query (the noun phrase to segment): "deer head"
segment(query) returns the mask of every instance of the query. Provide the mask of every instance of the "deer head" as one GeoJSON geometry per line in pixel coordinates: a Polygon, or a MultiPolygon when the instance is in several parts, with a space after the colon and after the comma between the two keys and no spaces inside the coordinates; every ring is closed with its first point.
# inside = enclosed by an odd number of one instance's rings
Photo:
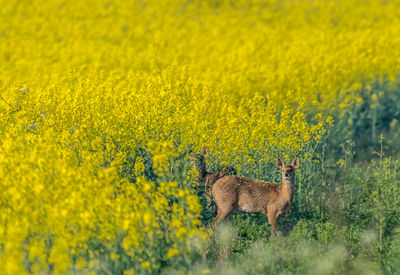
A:
{"type": "Polygon", "coordinates": [[[195,154],[191,149],[190,152],[190,157],[192,165],[192,167],[198,170],[199,174],[197,182],[197,185],[199,185],[201,181],[207,174],[205,160],[208,156],[209,155],[207,146],[206,148],[205,146],[201,151],[200,154],[195,154]]]}
{"type": "Polygon", "coordinates": [[[295,172],[294,172],[299,166],[299,159],[297,158],[293,159],[290,165],[286,165],[284,161],[280,158],[279,157],[276,161],[276,163],[277,167],[281,169],[282,173],[282,182],[293,182],[294,180],[295,172]]]}

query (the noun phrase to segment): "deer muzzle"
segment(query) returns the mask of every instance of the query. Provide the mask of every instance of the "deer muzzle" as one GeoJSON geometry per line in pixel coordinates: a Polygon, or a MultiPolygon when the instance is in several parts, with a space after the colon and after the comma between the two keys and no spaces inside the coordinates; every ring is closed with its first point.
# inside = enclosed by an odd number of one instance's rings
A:
{"type": "Polygon", "coordinates": [[[290,175],[288,171],[285,171],[284,176],[285,179],[290,179],[290,175]]]}

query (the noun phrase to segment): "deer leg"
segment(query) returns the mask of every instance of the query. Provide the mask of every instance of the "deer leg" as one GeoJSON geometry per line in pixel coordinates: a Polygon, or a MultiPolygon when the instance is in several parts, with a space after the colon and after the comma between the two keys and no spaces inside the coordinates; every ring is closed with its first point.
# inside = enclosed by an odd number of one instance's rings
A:
{"type": "Polygon", "coordinates": [[[276,211],[268,211],[268,214],[267,214],[269,222],[271,225],[271,231],[274,236],[276,234],[277,220],[278,216],[276,211]]]}
{"type": "Polygon", "coordinates": [[[282,214],[282,212],[281,211],[277,211],[275,214],[274,222],[274,226],[272,226],[272,232],[275,236],[277,227],[278,221],[279,219],[282,214]]]}
{"type": "Polygon", "coordinates": [[[276,233],[277,223],[275,218],[274,220],[273,218],[273,221],[271,221],[271,232],[274,236],[276,233]]]}
{"type": "Polygon", "coordinates": [[[215,227],[217,223],[220,218],[218,214],[217,215],[213,220],[211,224],[213,229],[214,227],[215,229],[215,227]]]}
{"type": "Polygon", "coordinates": [[[206,194],[207,194],[206,197],[207,205],[210,205],[212,200],[212,195],[211,188],[213,187],[208,187],[206,194]]]}
{"type": "Polygon", "coordinates": [[[218,220],[222,219],[220,220],[226,220],[230,215],[232,211],[232,209],[231,209],[228,211],[221,211],[220,208],[217,208],[217,216],[213,219],[212,224],[213,229],[216,225],[218,221],[218,220]]]}
{"type": "MultiPolygon", "coordinates": [[[[207,192],[207,198],[206,196],[207,204],[208,207],[211,206],[212,200],[212,195],[211,188],[209,188],[207,192]]],[[[214,214],[216,215],[217,213],[217,207],[215,204],[213,207],[214,214]]]]}

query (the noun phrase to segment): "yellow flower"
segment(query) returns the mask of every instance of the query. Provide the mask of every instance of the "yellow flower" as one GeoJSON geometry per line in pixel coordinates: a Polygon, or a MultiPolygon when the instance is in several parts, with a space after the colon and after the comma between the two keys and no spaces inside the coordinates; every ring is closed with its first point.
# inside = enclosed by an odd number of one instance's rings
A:
{"type": "Polygon", "coordinates": [[[145,269],[149,271],[151,270],[151,266],[150,262],[146,261],[142,263],[141,262],[141,266],[144,270],[145,269]]]}
{"type": "Polygon", "coordinates": [[[179,253],[179,250],[175,248],[170,248],[168,251],[166,256],[167,258],[168,259],[173,257],[179,253]]]}
{"type": "Polygon", "coordinates": [[[86,263],[85,259],[81,258],[79,258],[76,262],[77,267],[79,268],[83,268],[86,264],[86,263]]]}
{"type": "Polygon", "coordinates": [[[134,275],[135,273],[136,272],[132,269],[128,270],[124,270],[123,274],[126,275],[134,275]]]}
{"type": "Polygon", "coordinates": [[[326,124],[327,122],[328,124],[333,122],[333,117],[332,116],[328,116],[326,120],[326,124]]]}
{"type": "MultiPolygon", "coordinates": [[[[189,253],[185,242],[209,236],[201,225],[201,205],[192,184],[198,176],[198,171],[183,160],[191,148],[196,152],[207,146],[210,152],[208,168],[223,165],[234,166],[239,174],[256,173],[264,163],[271,163],[279,151],[286,157],[306,153],[304,148],[316,148],[333,122],[332,113],[346,113],[346,109],[362,103],[362,87],[369,89],[377,74],[395,82],[400,66],[398,30],[397,1],[372,0],[360,5],[358,1],[334,1],[328,6],[322,1],[286,1],[282,10],[282,1],[273,1],[265,8],[263,0],[254,0],[252,7],[237,9],[228,1],[222,1],[217,7],[207,0],[200,6],[197,1],[188,1],[183,14],[176,16],[177,10],[182,10],[182,1],[147,0],[145,9],[140,8],[135,1],[109,0],[65,2],[60,8],[52,1],[33,1],[28,5],[18,1],[2,1],[1,28],[6,43],[0,43],[1,96],[0,101],[0,185],[2,200],[0,214],[0,239],[2,272],[6,274],[22,274],[27,272],[21,263],[29,261],[29,268],[40,274],[54,269],[54,273],[65,274],[75,267],[79,273],[85,272],[99,255],[115,251],[121,233],[127,233],[121,244],[126,254],[134,258],[140,255],[143,268],[149,271],[167,255],[145,255],[144,251],[158,248],[161,240],[181,253],[189,253]],[[92,255],[87,264],[81,258],[74,267],[73,258],[79,255],[92,255]],[[87,244],[97,241],[104,251],[96,250],[87,244]],[[327,24],[345,16],[346,24],[327,24]],[[55,241],[51,248],[47,248],[49,239],[55,241]],[[253,11],[262,7],[262,16],[253,11]],[[186,183],[176,180],[186,176],[186,183]]],[[[379,107],[380,92],[371,96],[373,107],[379,107]]],[[[109,257],[118,262],[118,256],[110,253],[109,257]]]]}

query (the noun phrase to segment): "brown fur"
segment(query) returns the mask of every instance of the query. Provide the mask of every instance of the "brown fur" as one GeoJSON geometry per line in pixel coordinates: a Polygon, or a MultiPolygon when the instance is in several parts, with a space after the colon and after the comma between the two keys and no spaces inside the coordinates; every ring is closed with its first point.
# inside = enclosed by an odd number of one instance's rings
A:
{"type": "Polygon", "coordinates": [[[232,175],[236,175],[237,174],[236,170],[232,167],[226,166],[220,166],[215,173],[207,173],[205,179],[206,195],[207,203],[210,204],[212,199],[212,188],[216,181],[226,176],[232,175]]]}
{"type": "Polygon", "coordinates": [[[199,174],[196,180],[196,185],[204,192],[208,205],[211,201],[212,197],[212,187],[215,182],[225,176],[230,175],[236,175],[236,171],[233,167],[225,166],[220,166],[215,173],[211,173],[206,171],[206,165],[205,160],[208,156],[208,148],[203,148],[200,154],[195,154],[192,152],[190,152],[191,161],[192,163],[192,167],[198,170],[199,174]],[[202,188],[201,183],[203,179],[205,179],[204,188],[202,188]]]}
{"type": "Polygon", "coordinates": [[[257,213],[267,215],[270,223],[272,233],[275,234],[278,220],[281,215],[287,214],[291,207],[293,201],[295,176],[294,169],[299,168],[299,159],[295,158],[290,165],[286,165],[282,159],[278,158],[276,162],[277,166],[282,170],[282,184],[263,182],[258,180],[235,176],[226,176],[216,181],[212,188],[212,192],[217,208],[217,215],[213,221],[211,226],[215,227],[219,219],[227,219],[234,211],[238,211],[246,213],[257,213]]]}
{"type": "Polygon", "coordinates": [[[207,148],[203,148],[200,154],[194,154],[191,150],[190,152],[190,156],[193,169],[194,168],[198,170],[198,177],[196,181],[196,185],[199,186],[200,186],[202,180],[207,174],[205,160],[206,157],[208,157],[208,150],[207,148]]]}

